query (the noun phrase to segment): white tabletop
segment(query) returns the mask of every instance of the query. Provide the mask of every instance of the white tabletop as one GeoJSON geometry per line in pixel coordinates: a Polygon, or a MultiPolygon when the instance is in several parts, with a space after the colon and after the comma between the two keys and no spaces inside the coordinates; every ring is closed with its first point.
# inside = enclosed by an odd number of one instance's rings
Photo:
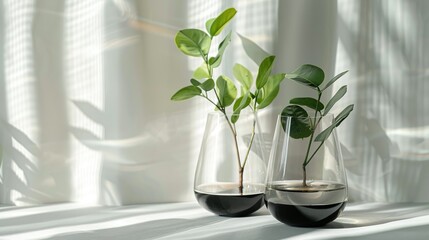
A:
{"type": "Polygon", "coordinates": [[[81,240],[92,239],[172,239],[176,240],[183,239],[256,239],[260,240],[293,239],[387,239],[425,240],[429,239],[429,204],[385,204],[379,203],[349,204],[341,216],[336,221],[321,228],[298,228],[285,225],[274,219],[265,208],[248,217],[238,218],[219,217],[212,214],[199,207],[196,202],[189,203],[157,204],[138,205],[115,207],[103,207],[85,206],[74,204],[59,204],[29,207],[0,207],[0,239],[11,239],[15,240],[26,239],[77,239],[81,240]]]}

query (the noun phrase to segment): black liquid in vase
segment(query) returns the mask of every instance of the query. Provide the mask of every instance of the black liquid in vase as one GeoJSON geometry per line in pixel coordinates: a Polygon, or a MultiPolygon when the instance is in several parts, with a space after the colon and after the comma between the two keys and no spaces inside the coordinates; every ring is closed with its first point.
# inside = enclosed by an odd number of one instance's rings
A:
{"type": "Polygon", "coordinates": [[[292,226],[307,227],[315,227],[324,225],[335,220],[341,213],[346,205],[347,195],[347,191],[344,185],[335,183],[319,181],[303,187],[301,182],[293,181],[288,181],[271,185],[266,188],[265,197],[265,204],[272,215],[279,221],[292,226]]]}
{"type": "Polygon", "coordinates": [[[320,205],[296,205],[280,204],[269,202],[267,202],[267,207],[273,216],[278,220],[284,223],[292,226],[307,227],[313,227],[322,226],[336,219],[345,207],[345,202],[338,203],[334,204],[320,205]]]}
{"type": "MultiPolygon", "coordinates": [[[[256,211],[261,208],[264,204],[264,193],[260,191],[256,193],[247,193],[245,192],[241,194],[238,187],[227,187],[227,189],[222,191],[216,191],[212,193],[206,191],[202,191],[196,190],[194,192],[197,200],[202,207],[215,214],[222,216],[236,217],[240,217],[248,215],[256,211]]],[[[220,184],[217,188],[222,187],[220,184]]]]}

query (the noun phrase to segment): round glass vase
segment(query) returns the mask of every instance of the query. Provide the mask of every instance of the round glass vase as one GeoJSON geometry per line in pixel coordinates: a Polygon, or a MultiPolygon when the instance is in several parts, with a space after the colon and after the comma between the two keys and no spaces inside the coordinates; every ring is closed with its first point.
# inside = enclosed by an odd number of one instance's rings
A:
{"type": "Polygon", "coordinates": [[[347,201],[347,183],[341,150],[335,129],[331,127],[335,118],[331,113],[321,118],[306,118],[305,120],[292,117],[286,117],[278,116],[273,143],[271,150],[265,192],[265,203],[270,213],[279,221],[292,226],[307,227],[313,227],[322,226],[336,219],[342,212],[347,201]],[[299,125],[304,122],[315,132],[304,138],[299,125]],[[327,138],[322,131],[332,131],[327,138]]]}
{"type": "Polygon", "coordinates": [[[208,114],[207,121],[196,171],[194,182],[194,191],[196,198],[201,206],[213,213],[222,216],[237,217],[249,215],[261,208],[264,204],[264,194],[266,174],[265,148],[266,144],[261,133],[256,114],[242,112],[239,116],[238,120],[234,125],[230,120],[236,116],[227,114],[227,118],[222,112],[214,112],[208,114]]]}

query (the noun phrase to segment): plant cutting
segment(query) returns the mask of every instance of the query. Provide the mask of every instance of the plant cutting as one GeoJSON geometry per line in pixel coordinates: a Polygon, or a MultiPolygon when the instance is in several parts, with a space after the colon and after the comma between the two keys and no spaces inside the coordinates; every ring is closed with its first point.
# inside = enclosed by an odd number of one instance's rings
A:
{"type": "MultiPolygon", "coordinates": [[[[347,86],[345,85],[340,88],[327,103],[326,106],[321,102],[322,95],[324,91],[345,74],[349,71],[345,71],[337,75],[328,82],[324,87],[320,87],[324,80],[324,73],[322,69],[316,66],[307,64],[302,66],[290,74],[286,77],[306,86],[315,91],[317,95],[317,99],[310,97],[302,97],[294,98],[290,100],[291,105],[285,107],[281,114],[284,117],[292,117],[294,119],[291,123],[291,130],[290,137],[297,139],[302,139],[309,138],[304,158],[302,163],[303,179],[302,183],[303,187],[308,187],[307,182],[306,167],[313,159],[316,154],[321,148],[326,140],[337,126],[338,127],[348,116],[353,109],[354,105],[352,104],[343,109],[342,112],[335,117],[334,122],[315,137],[315,131],[322,120],[329,112],[332,108],[347,92],[347,86]],[[310,151],[312,144],[318,144],[318,146],[311,154],[310,151]],[[314,117],[311,119],[311,111],[309,114],[305,108],[305,107],[314,112],[314,117]]],[[[281,126],[285,127],[286,122],[284,118],[281,126]]]]}
{"type": "MultiPolygon", "coordinates": [[[[210,19],[205,23],[206,31],[199,29],[184,29],[179,31],[175,38],[177,48],[186,55],[202,59],[202,64],[194,72],[189,85],[182,88],[170,98],[174,101],[181,101],[196,97],[202,98],[214,107],[217,112],[209,116],[204,137],[196,174],[195,185],[195,193],[201,205],[218,215],[239,216],[247,215],[256,210],[263,204],[263,190],[255,190],[255,186],[245,183],[247,167],[251,161],[252,151],[255,147],[256,138],[258,138],[257,129],[257,111],[270,105],[278,94],[281,82],[284,78],[284,74],[278,74],[272,75],[271,72],[275,58],[274,56],[268,56],[259,64],[256,79],[248,68],[238,63],[233,66],[233,75],[239,84],[237,87],[232,79],[223,74],[215,76],[214,70],[221,66],[224,53],[231,40],[232,33],[228,32],[218,46],[216,52],[212,54],[212,45],[214,37],[219,37],[227,25],[233,18],[237,11],[233,8],[228,8],[215,18],[210,19]],[[248,114],[242,120],[244,109],[251,113],[250,125],[243,130],[239,126],[240,122],[247,122],[248,114]],[[228,132],[224,139],[218,135],[214,136],[214,132],[219,132],[224,128],[216,124],[224,124],[228,132]],[[225,167],[220,166],[218,170],[223,173],[217,173],[213,166],[209,169],[205,166],[214,162],[221,162],[225,167]],[[226,148],[221,148],[217,151],[213,150],[221,145],[226,143],[226,148]],[[240,131],[250,131],[247,136],[240,135],[240,131]],[[218,180],[207,180],[212,174],[218,180]],[[235,174],[225,174],[233,168],[235,174]],[[227,209],[221,206],[234,206],[227,209]],[[233,161],[235,166],[230,166],[233,161]],[[233,152],[233,156],[228,154],[233,152]]],[[[263,144],[259,140],[257,145],[263,144]]],[[[249,170],[248,177],[252,175],[249,170]]]]}
{"type": "Polygon", "coordinates": [[[347,71],[340,73],[324,84],[325,75],[322,69],[313,65],[307,64],[300,67],[291,73],[286,74],[286,77],[308,87],[314,91],[316,98],[304,96],[291,99],[290,104],[283,109],[279,117],[270,162],[265,198],[270,212],[279,220],[292,226],[320,226],[334,220],[342,211],[347,200],[347,186],[340,146],[335,130],[349,115],[353,109],[353,104],[346,107],[336,116],[330,113],[331,108],[347,93],[347,86],[342,86],[325,105],[322,101],[322,96],[329,87],[344,75],[347,71]]]}

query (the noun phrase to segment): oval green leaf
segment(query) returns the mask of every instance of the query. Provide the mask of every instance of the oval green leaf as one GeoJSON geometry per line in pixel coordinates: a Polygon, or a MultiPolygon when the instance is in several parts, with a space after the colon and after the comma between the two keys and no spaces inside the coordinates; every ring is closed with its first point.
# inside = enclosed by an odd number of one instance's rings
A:
{"type": "Polygon", "coordinates": [[[199,96],[201,93],[201,89],[195,86],[188,86],[181,89],[177,92],[171,97],[171,100],[175,101],[179,101],[184,100],[191,98],[195,96],[199,96]]]}
{"type": "Polygon", "coordinates": [[[207,20],[205,24],[207,32],[210,34],[210,30],[211,26],[216,18],[212,18],[208,20],[207,20]]]}
{"type": "Polygon", "coordinates": [[[228,45],[231,41],[231,32],[229,32],[222,42],[219,44],[218,51],[216,57],[211,57],[209,60],[209,64],[214,68],[219,67],[221,63],[223,56],[224,53],[228,45]]]}
{"type": "Polygon", "coordinates": [[[221,106],[226,107],[232,104],[234,101],[237,95],[237,90],[232,80],[225,76],[221,75],[216,81],[217,92],[219,97],[219,102],[221,106]]]}
{"type": "Polygon", "coordinates": [[[348,106],[347,106],[343,111],[338,114],[336,118],[335,116],[335,126],[338,127],[349,115],[353,110],[354,108],[354,104],[352,104],[348,106]]]}
{"type": "Polygon", "coordinates": [[[345,74],[349,71],[345,71],[337,75],[328,82],[322,90],[322,91],[326,89],[331,86],[331,85],[345,74]]]}
{"type": "Polygon", "coordinates": [[[309,107],[310,108],[319,111],[323,110],[324,106],[321,102],[316,100],[316,99],[309,97],[305,97],[301,98],[294,98],[290,100],[290,103],[293,104],[309,107]]]}
{"type": "Polygon", "coordinates": [[[245,95],[241,97],[236,100],[233,107],[234,111],[232,116],[231,117],[231,121],[232,123],[236,123],[239,118],[240,113],[242,109],[246,108],[251,103],[251,99],[249,95],[250,94],[245,94],[245,95]]]}
{"type": "Polygon", "coordinates": [[[270,76],[273,65],[274,59],[275,61],[275,56],[269,56],[262,61],[259,67],[258,74],[256,80],[256,87],[257,89],[261,89],[266,83],[268,81],[268,77],[270,76]]]}
{"type": "Polygon", "coordinates": [[[352,110],[353,110],[354,106],[355,105],[351,104],[344,109],[343,110],[336,118],[335,116],[334,122],[331,126],[326,129],[316,136],[315,141],[320,142],[325,141],[330,135],[332,133],[333,129],[337,127],[348,117],[352,110]]]}
{"type": "Polygon", "coordinates": [[[282,74],[279,74],[273,75],[269,77],[267,82],[262,89],[264,92],[264,96],[257,108],[260,109],[264,108],[271,104],[272,102],[277,96],[279,92],[280,88],[280,84],[283,79],[284,79],[285,75],[281,73],[282,74]]]}
{"type": "Polygon", "coordinates": [[[243,109],[247,107],[251,102],[251,96],[250,98],[249,94],[245,94],[245,95],[238,98],[235,102],[233,107],[233,111],[235,112],[239,112],[243,109]]]}
{"type": "Polygon", "coordinates": [[[335,124],[333,124],[321,132],[317,135],[314,141],[317,142],[321,142],[326,140],[330,135],[335,127],[335,124]]]}
{"type": "Polygon", "coordinates": [[[236,63],[233,68],[233,73],[234,77],[238,80],[245,90],[249,91],[251,87],[253,82],[253,76],[251,72],[245,67],[243,65],[236,63]]]}
{"type": "Polygon", "coordinates": [[[193,76],[192,77],[198,80],[209,78],[210,78],[210,76],[209,72],[205,63],[204,63],[193,72],[193,76]]]}
{"type": "Polygon", "coordinates": [[[203,90],[208,91],[212,90],[213,89],[215,85],[214,80],[210,78],[210,79],[207,80],[203,82],[200,86],[203,90]]]}
{"type": "Polygon", "coordinates": [[[211,43],[211,38],[204,32],[198,29],[185,29],[178,32],[175,37],[175,42],[177,47],[185,54],[189,56],[199,57],[200,56],[206,56],[209,51],[211,43]]]}
{"type": "Polygon", "coordinates": [[[290,105],[286,107],[282,110],[281,117],[282,115],[281,121],[284,131],[286,128],[286,124],[287,118],[285,117],[291,117],[290,136],[295,139],[305,138],[311,136],[312,132],[310,121],[308,114],[303,108],[297,105],[290,105]]]}
{"type": "Polygon", "coordinates": [[[197,87],[201,85],[201,84],[198,80],[194,79],[191,79],[190,81],[192,85],[197,87]]]}
{"type": "Polygon", "coordinates": [[[211,36],[215,36],[219,35],[226,25],[235,15],[237,11],[233,8],[228,8],[230,9],[227,9],[223,12],[210,24],[210,28],[209,32],[211,36]]]}
{"type": "Polygon", "coordinates": [[[317,88],[324,80],[324,73],[322,69],[316,66],[310,64],[306,64],[301,66],[290,74],[287,74],[286,78],[287,77],[300,83],[313,88],[317,88]]]}
{"type": "Polygon", "coordinates": [[[342,86],[329,101],[327,104],[325,109],[323,113],[324,116],[328,113],[335,104],[338,101],[346,94],[347,90],[347,86],[342,86]]]}
{"type": "Polygon", "coordinates": [[[237,34],[241,40],[243,48],[249,58],[252,59],[255,64],[259,65],[266,57],[270,56],[270,54],[268,53],[254,42],[248,38],[244,37],[244,36],[237,33],[237,34]]]}

